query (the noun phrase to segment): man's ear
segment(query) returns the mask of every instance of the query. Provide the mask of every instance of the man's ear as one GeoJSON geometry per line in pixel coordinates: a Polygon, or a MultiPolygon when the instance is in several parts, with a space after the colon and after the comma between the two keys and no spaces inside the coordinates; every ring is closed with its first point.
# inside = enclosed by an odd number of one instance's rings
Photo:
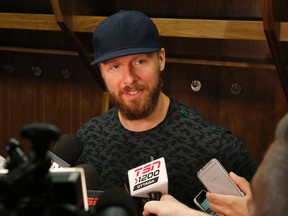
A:
{"type": "Polygon", "coordinates": [[[159,68],[161,72],[164,70],[165,66],[166,59],[165,54],[165,49],[163,48],[161,48],[160,51],[158,51],[159,68]]]}
{"type": "Polygon", "coordinates": [[[103,78],[102,70],[101,65],[101,63],[98,63],[98,67],[102,77],[103,78]]]}

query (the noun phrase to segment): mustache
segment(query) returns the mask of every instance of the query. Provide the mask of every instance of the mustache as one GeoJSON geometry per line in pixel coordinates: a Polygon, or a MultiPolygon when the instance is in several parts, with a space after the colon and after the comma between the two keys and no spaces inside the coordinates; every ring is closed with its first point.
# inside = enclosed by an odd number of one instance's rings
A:
{"type": "Polygon", "coordinates": [[[141,90],[146,88],[146,86],[142,84],[139,84],[135,83],[137,84],[127,85],[119,92],[122,93],[126,93],[128,92],[141,90]]]}

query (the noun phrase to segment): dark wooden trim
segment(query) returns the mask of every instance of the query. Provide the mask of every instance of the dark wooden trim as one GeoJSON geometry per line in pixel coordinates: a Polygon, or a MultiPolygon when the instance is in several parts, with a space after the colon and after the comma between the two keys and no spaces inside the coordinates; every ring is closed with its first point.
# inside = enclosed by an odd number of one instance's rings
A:
{"type": "Polygon", "coordinates": [[[288,100],[288,72],[287,68],[286,59],[279,40],[277,35],[276,30],[273,12],[273,5],[272,0],[262,0],[263,25],[265,34],[271,53],[273,57],[278,74],[287,102],[288,100]]]}
{"type": "Polygon", "coordinates": [[[51,0],[52,9],[53,9],[55,16],[57,22],[59,26],[70,41],[79,55],[79,56],[92,74],[104,92],[106,88],[102,78],[100,74],[100,72],[97,66],[96,67],[90,64],[93,58],[90,57],[88,52],[82,44],[82,43],[71,29],[68,24],[68,20],[67,22],[66,19],[71,19],[70,15],[68,14],[63,14],[61,8],[60,9],[60,4],[58,0],[51,0]]]}
{"type": "MultiPolygon", "coordinates": [[[[253,40],[266,41],[265,34],[264,35],[262,21],[220,20],[187,19],[156,18],[152,18],[160,32],[160,36],[179,37],[217,39],[230,39],[253,40]]],[[[35,14],[13,13],[0,13],[0,28],[7,29],[39,30],[46,31],[61,31],[61,29],[58,25],[53,14],[35,14]]],[[[72,32],[79,32],[92,33],[97,25],[106,17],[100,16],[85,16],[71,15],[69,18],[69,26],[72,32]]],[[[288,41],[288,22],[279,22],[279,41],[288,41]]],[[[68,17],[62,16],[58,22],[64,22],[63,19],[67,22],[68,17]]]]}
{"type": "MultiPolygon", "coordinates": [[[[225,67],[246,68],[252,68],[269,69],[274,70],[276,66],[272,63],[263,61],[264,62],[254,61],[252,60],[249,62],[240,59],[228,60],[229,59],[223,60],[217,60],[207,59],[201,58],[203,59],[183,58],[177,58],[167,57],[165,62],[172,63],[178,64],[176,63],[184,64],[201,65],[220,66],[225,67]]],[[[0,46],[0,51],[16,52],[35,53],[44,54],[74,56],[79,56],[78,52],[74,51],[65,50],[45,49],[41,49],[25,47],[18,47],[0,46]]],[[[92,57],[94,53],[88,53],[88,55],[92,57]]]]}

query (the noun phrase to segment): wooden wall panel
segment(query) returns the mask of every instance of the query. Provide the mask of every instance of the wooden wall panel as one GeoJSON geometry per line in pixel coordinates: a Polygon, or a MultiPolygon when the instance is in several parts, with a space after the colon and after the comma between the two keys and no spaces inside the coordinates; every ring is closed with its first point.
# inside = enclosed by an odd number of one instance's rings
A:
{"type": "Polygon", "coordinates": [[[20,135],[20,130],[23,125],[35,122],[45,122],[54,124],[60,128],[62,134],[74,132],[91,117],[101,113],[102,103],[102,91],[98,86],[96,82],[79,58],[75,57],[70,57],[29,54],[23,53],[6,53],[2,52],[0,62],[1,71],[0,72],[0,102],[1,106],[0,113],[0,139],[1,155],[5,154],[4,145],[9,138],[14,137],[20,140],[24,143],[25,152],[28,152],[30,146],[28,141],[22,139],[20,135]],[[32,66],[39,66],[43,73],[38,77],[33,74],[32,66]],[[63,70],[68,70],[72,73],[71,78],[65,79],[63,75],[63,70]],[[10,75],[7,71],[7,65],[13,66],[15,70],[10,75]]]}
{"type": "Polygon", "coordinates": [[[198,111],[212,121],[231,130],[247,147],[249,151],[255,160],[260,161],[263,154],[273,139],[275,127],[278,121],[288,110],[288,105],[285,99],[277,74],[276,70],[271,70],[240,68],[219,67],[215,66],[176,64],[167,64],[166,69],[163,75],[165,80],[165,92],[172,97],[198,111]],[[235,82],[242,87],[242,91],[240,95],[235,95],[231,93],[230,88],[235,82]],[[201,90],[197,92],[192,91],[191,84],[193,80],[199,80],[202,85],[201,90]]]}
{"type": "Polygon", "coordinates": [[[242,18],[261,17],[260,1],[254,0],[242,0],[241,2],[237,1],[223,0],[213,0],[213,3],[209,0],[178,0],[176,5],[174,0],[165,0],[157,1],[157,4],[154,0],[138,1],[118,1],[118,9],[137,9],[147,13],[151,16],[162,17],[177,17],[204,18],[242,18]]]}

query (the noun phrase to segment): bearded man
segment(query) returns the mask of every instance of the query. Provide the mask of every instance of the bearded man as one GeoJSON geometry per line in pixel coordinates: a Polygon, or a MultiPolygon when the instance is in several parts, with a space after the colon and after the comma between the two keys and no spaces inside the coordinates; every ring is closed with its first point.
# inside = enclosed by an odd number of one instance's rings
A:
{"type": "Polygon", "coordinates": [[[212,158],[217,158],[228,171],[232,171],[244,177],[249,181],[256,170],[256,163],[252,160],[244,146],[229,130],[213,123],[191,108],[184,105],[169,97],[162,92],[163,81],[161,77],[165,67],[165,49],[161,46],[159,34],[157,27],[148,16],[138,11],[126,11],[122,10],[103,20],[96,28],[93,34],[93,41],[95,57],[91,65],[98,65],[107,88],[113,107],[105,113],[91,119],[77,131],[76,135],[84,142],[84,150],[76,164],[90,164],[94,166],[98,175],[99,190],[106,190],[117,187],[127,188],[127,171],[148,162],[152,155],[156,159],[161,157],[165,158],[169,182],[169,193],[183,203],[189,206],[194,206],[193,199],[204,187],[197,178],[197,171],[201,168],[212,158]]]}

